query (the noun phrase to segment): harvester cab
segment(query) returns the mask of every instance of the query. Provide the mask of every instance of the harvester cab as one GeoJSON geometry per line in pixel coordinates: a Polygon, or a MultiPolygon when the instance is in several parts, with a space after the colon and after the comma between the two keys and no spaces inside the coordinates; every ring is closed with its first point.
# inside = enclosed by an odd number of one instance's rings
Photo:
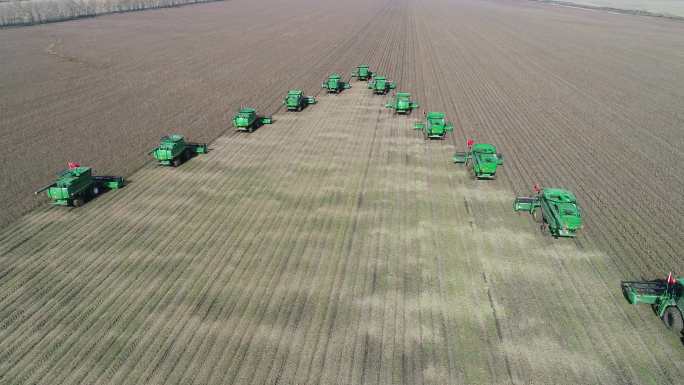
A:
{"type": "Polygon", "coordinates": [[[332,73],[328,78],[325,83],[322,84],[322,88],[326,89],[328,93],[340,93],[342,90],[351,88],[351,85],[348,83],[341,80],[341,75],[337,73],[332,73]]]}
{"type": "Polygon", "coordinates": [[[204,154],[208,152],[208,145],[205,143],[201,143],[187,142],[182,135],[174,134],[173,135],[161,137],[159,146],[151,151],[149,153],[158,161],[160,165],[177,167],[178,166],[196,154],[204,154]]]}
{"type": "Polygon", "coordinates": [[[394,98],[388,103],[384,106],[387,108],[393,109],[395,113],[400,114],[410,114],[412,110],[418,108],[419,104],[411,100],[411,94],[406,92],[397,92],[394,98]]]}
{"type": "Polygon", "coordinates": [[[447,132],[453,132],[453,126],[450,122],[446,121],[445,114],[441,112],[427,112],[425,115],[425,122],[416,122],[414,126],[415,130],[422,130],[424,135],[425,139],[442,139],[446,136],[447,132]]]}
{"type": "Polygon", "coordinates": [[[48,197],[53,205],[80,207],[88,200],[93,198],[106,190],[118,189],[124,186],[124,178],[117,176],[92,176],[92,168],[80,166],[78,163],[69,163],[69,167],[56,175],[58,176],[56,181],[39,189],[34,194],[38,194],[46,190],[48,197]]]}
{"type": "Polygon", "coordinates": [[[304,96],[302,90],[294,89],[289,91],[282,104],[285,105],[288,111],[300,111],[307,106],[312,104],[316,104],[317,102],[314,96],[304,96]]]}
{"type": "Polygon", "coordinates": [[[233,126],[237,131],[243,131],[252,132],[259,127],[265,124],[272,124],[272,118],[257,115],[256,110],[253,108],[245,107],[247,108],[241,108],[234,116],[232,120],[233,126]]]}
{"type": "Polygon", "coordinates": [[[540,188],[535,185],[536,196],[517,197],[514,202],[514,211],[528,211],[541,225],[542,230],[548,230],[555,238],[560,237],[575,237],[577,232],[582,228],[582,220],[581,211],[574,195],[568,190],[557,188],[540,188]]]}
{"type": "Polygon", "coordinates": [[[661,279],[649,281],[621,281],[621,287],[623,294],[629,303],[635,305],[641,303],[651,305],[656,314],[662,319],[667,328],[678,333],[684,332],[684,321],[682,315],[682,311],[684,308],[684,277],[676,277],[671,272],[665,280],[661,279]]]}
{"type": "Polygon", "coordinates": [[[372,75],[373,77],[373,73],[374,72],[370,71],[369,66],[364,64],[365,65],[359,65],[351,74],[352,77],[356,77],[359,81],[367,81],[372,75]]]}
{"type": "Polygon", "coordinates": [[[497,153],[496,147],[490,144],[479,143],[477,144],[469,145],[469,151],[463,152],[456,152],[452,159],[454,163],[464,163],[467,167],[470,166],[474,175],[478,179],[494,179],[496,176],[497,167],[503,164],[503,156],[501,153],[497,153]]]}
{"type": "Polygon", "coordinates": [[[388,80],[383,76],[373,76],[371,80],[368,83],[368,88],[373,90],[373,94],[380,94],[384,95],[392,89],[395,89],[396,87],[395,83],[388,80]]]}

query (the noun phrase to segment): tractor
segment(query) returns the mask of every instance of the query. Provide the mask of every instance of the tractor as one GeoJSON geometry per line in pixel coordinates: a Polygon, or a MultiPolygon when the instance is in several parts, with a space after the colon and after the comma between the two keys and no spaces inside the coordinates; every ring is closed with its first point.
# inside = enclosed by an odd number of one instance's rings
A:
{"type": "Polygon", "coordinates": [[[474,175],[477,179],[495,179],[498,166],[503,165],[503,155],[497,152],[495,145],[481,143],[475,144],[470,138],[467,142],[467,145],[470,151],[462,152],[456,152],[452,159],[454,163],[465,163],[466,167],[470,166],[474,175]]]}
{"type": "Polygon", "coordinates": [[[351,88],[350,84],[341,80],[341,75],[337,73],[332,73],[328,78],[325,83],[322,84],[322,88],[326,89],[328,93],[334,93],[339,94],[342,90],[351,88]]]}
{"type": "Polygon", "coordinates": [[[514,202],[514,211],[529,211],[540,225],[543,231],[548,230],[554,238],[563,237],[575,237],[577,232],[582,228],[582,219],[580,207],[578,205],[575,196],[571,192],[564,189],[556,188],[541,188],[535,184],[534,189],[536,195],[529,197],[517,197],[514,202]]]}
{"type": "Polygon", "coordinates": [[[372,75],[373,77],[373,72],[371,71],[370,70],[368,65],[359,65],[351,74],[352,77],[356,77],[359,81],[367,81],[372,75]]]}
{"type": "Polygon", "coordinates": [[[374,76],[368,83],[368,88],[373,90],[373,93],[379,95],[384,95],[388,93],[391,89],[395,89],[396,87],[395,83],[388,80],[383,76],[374,76]]]}
{"type": "Polygon", "coordinates": [[[188,159],[197,154],[206,154],[208,151],[208,145],[204,143],[187,142],[182,135],[175,134],[161,137],[159,146],[148,153],[152,155],[158,161],[160,165],[177,167],[188,159]]]}
{"type": "Polygon", "coordinates": [[[446,121],[444,112],[427,112],[425,115],[425,122],[416,122],[414,126],[415,130],[422,130],[426,140],[435,138],[444,139],[447,133],[453,131],[453,125],[446,121]]]}
{"type": "Polygon", "coordinates": [[[411,100],[411,94],[406,92],[397,92],[394,98],[388,103],[384,106],[387,108],[393,109],[395,114],[410,114],[412,110],[418,108],[419,104],[411,100]]]}
{"type": "Polygon", "coordinates": [[[287,108],[288,111],[300,111],[307,106],[312,104],[316,104],[317,102],[314,96],[304,96],[302,90],[294,89],[289,91],[283,103],[287,108]]]}
{"type": "Polygon", "coordinates": [[[84,167],[77,163],[69,161],[67,169],[57,174],[58,178],[55,182],[41,188],[35,192],[36,195],[47,190],[47,196],[51,199],[52,205],[80,207],[88,200],[93,198],[106,190],[118,189],[124,186],[124,178],[117,176],[93,176],[91,167],[84,167]]]}
{"type": "Polygon", "coordinates": [[[671,272],[665,280],[661,279],[649,281],[622,281],[621,286],[624,296],[630,304],[637,304],[641,303],[651,305],[653,310],[663,321],[668,329],[678,333],[684,332],[684,321],[682,315],[682,309],[684,309],[684,277],[675,277],[671,272]]]}
{"type": "Polygon", "coordinates": [[[272,124],[272,118],[257,115],[256,110],[252,108],[247,107],[245,108],[241,108],[234,116],[232,120],[233,126],[237,131],[243,131],[252,132],[259,127],[265,124],[272,124]]]}

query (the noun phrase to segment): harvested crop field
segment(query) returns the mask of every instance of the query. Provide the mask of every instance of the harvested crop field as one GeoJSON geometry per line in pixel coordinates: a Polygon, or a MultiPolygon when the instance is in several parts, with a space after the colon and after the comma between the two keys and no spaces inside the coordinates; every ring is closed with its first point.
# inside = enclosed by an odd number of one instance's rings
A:
{"type": "Polygon", "coordinates": [[[4,226],[0,239],[0,384],[437,383],[678,383],[684,372],[682,341],[667,330],[647,306],[628,306],[619,289],[619,280],[660,277],[681,269],[684,162],[684,22],[596,12],[517,1],[353,1],[341,3],[301,0],[286,2],[233,1],[0,31],[0,134],[5,145],[0,191],[11,198],[2,203],[4,226]],[[314,94],[329,71],[348,72],[363,61],[395,81],[429,110],[445,111],[456,127],[447,141],[426,141],[411,127],[420,112],[406,119],[383,108],[387,97],[375,96],[359,81],[339,96],[318,95],[319,103],[299,113],[285,113],[278,108],[286,90],[297,85],[314,94]],[[584,210],[586,225],[578,238],[556,240],[542,234],[530,216],[512,213],[514,195],[528,193],[535,182],[573,189],[584,210]],[[29,193],[46,182],[68,160],[79,160],[103,173],[129,175],[130,184],[75,209],[49,207],[29,193]],[[210,151],[173,170],[148,163],[145,153],[173,126],[194,140],[213,140],[210,151]],[[496,144],[507,159],[496,181],[475,181],[463,167],[449,162],[454,150],[462,150],[467,137],[496,144]],[[274,123],[249,134],[227,130],[228,116],[243,103],[274,114],[274,123]]]}

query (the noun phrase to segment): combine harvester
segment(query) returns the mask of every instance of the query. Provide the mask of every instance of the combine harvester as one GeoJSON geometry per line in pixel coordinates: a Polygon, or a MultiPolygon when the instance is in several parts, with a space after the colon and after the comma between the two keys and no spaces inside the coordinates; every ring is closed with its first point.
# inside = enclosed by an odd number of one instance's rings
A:
{"type": "Polygon", "coordinates": [[[641,303],[650,305],[658,316],[662,319],[667,328],[678,333],[684,332],[684,320],[682,316],[682,309],[684,309],[684,277],[675,277],[671,272],[666,280],[640,281],[625,281],[621,282],[621,287],[624,295],[628,302],[635,305],[641,303]]]}
{"type": "Polygon", "coordinates": [[[387,108],[393,109],[395,114],[410,114],[413,109],[419,108],[419,103],[411,101],[411,94],[406,92],[397,92],[394,98],[388,103],[384,106],[387,108]]]}
{"type": "Polygon", "coordinates": [[[173,135],[161,137],[159,148],[158,147],[149,152],[161,165],[177,167],[188,159],[197,154],[206,154],[208,151],[208,145],[203,143],[186,142],[182,135],[174,134],[173,135]]]}
{"type": "Polygon", "coordinates": [[[366,81],[372,77],[374,72],[370,71],[370,70],[368,65],[363,64],[358,66],[357,67],[351,74],[352,77],[356,77],[359,81],[366,81]]]}
{"type": "Polygon", "coordinates": [[[387,80],[384,76],[374,76],[368,83],[368,88],[373,90],[373,93],[377,95],[384,95],[388,93],[391,89],[395,89],[396,87],[395,83],[387,80]]]}
{"type": "Polygon", "coordinates": [[[288,111],[300,111],[304,108],[309,105],[316,104],[317,102],[314,96],[304,96],[302,90],[294,89],[289,91],[282,104],[285,105],[288,111]]]}
{"type": "Polygon", "coordinates": [[[328,93],[334,93],[339,94],[342,90],[352,88],[350,84],[341,80],[341,75],[337,73],[332,73],[328,78],[325,83],[322,84],[321,87],[327,90],[328,93]]]}
{"type": "Polygon", "coordinates": [[[468,139],[467,144],[469,151],[465,152],[456,152],[452,159],[454,163],[463,163],[467,166],[471,166],[472,172],[477,179],[495,179],[498,166],[503,165],[503,156],[501,153],[497,153],[495,145],[481,143],[475,144],[472,139],[468,139]]]}
{"type": "Polygon", "coordinates": [[[256,129],[265,124],[272,124],[272,118],[257,115],[256,110],[252,108],[247,107],[245,108],[241,108],[234,116],[232,120],[233,126],[236,130],[241,131],[253,132],[256,129]]]}
{"type": "Polygon", "coordinates": [[[575,196],[570,192],[566,190],[557,188],[541,188],[535,184],[534,189],[536,195],[531,197],[516,197],[514,204],[514,211],[527,211],[531,213],[536,221],[541,223],[542,232],[547,229],[555,238],[562,237],[575,237],[577,231],[581,229],[582,223],[581,210],[577,204],[575,196]]]}
{"type": "Polygon", "coordinates": [[[415,130],[422,130],[425,139],[444,139],[447,133],[453,131],[453,125],[446,121],[444,112],[427,112],[425,115],[426,122],[416,122],[414,126],[415,130]]]}
{"type": "Polygon", "coordinates": [[[124,178],[116,176],[93,176],[91,167],[83,167],[79,164],[74,162],[69,162],[68,168],[58,174],[58,179],[53,183],[43,187],[35,192],[36,195],[47,190],[47,196],[51,199],[52,205],[80,207],[88,200],[93,198],[106,190],[118,189],[124,186],[124,178]]]}

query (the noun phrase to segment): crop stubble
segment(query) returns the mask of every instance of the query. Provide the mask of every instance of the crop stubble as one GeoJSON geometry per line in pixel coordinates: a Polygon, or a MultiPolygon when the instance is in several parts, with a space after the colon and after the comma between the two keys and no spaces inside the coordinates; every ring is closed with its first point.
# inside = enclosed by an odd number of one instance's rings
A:
{"type": "MultiPolygon", "coordinates": [[[[174,92],[153,102],[202,139],[219,134],[220,108],[242,99],[274,112],[286,85],[304,84],[311,91],[328,71],[345,71],[363,60],[398,82],[430,110],[444,110],[457,126],[450,142],[424,142],[408,120],[380,109],[386,98],[371,96],[361,82],[338,96],[322,96],[320,103],[296,115],[275,114],[276,122],[248,136],[230,133],[215,140],[212,151],[174,170],[145,165],[125,189],[104,195],[79,210],[38,208],[1,232],[0,320],[0,376],[6,383],[132,383],[478,383],[537,382],[612,383],[639,382],[675,383],[681,372],[681,346],[647,309],[627,307],[616,286],[620,279],[659,274],[678,266],[682,241],[675,229],[681,206],[681,133],[675,127],[681,114],[681,42],[671,37],[684,27],[673,22],[516,3],[488,2],[399,1],[370,3],[379,24],[357,17],[358,33],[340,37],[332,17],[297,59],[287,59],[299,45],[258,38],[295,31],[270,23],[245,26],[245,40],[230,41],[242,53],[252,41],[264,48],[242,56],[193,46],[222,44],[230,30],[210,28],[228,4],[208,4],[209,14],[175,10],[116,16],[118,22],[155,21],[146,28],[171,29],[164,17],[199,17],[197,36],[179,44],[194,53],[177,62],[172,44],[151,56],[139,51],[137,61],[122,60],[120,72],[143,68],[158,81],[169,81],[163,70],[135,61],[174,63],[170,74],[182,74],[174,92]],[[578,193],[587,215],[587,229],[576,241],[554,241],[540,234],[530,218],[511,214],[513,192],[526,192],[533,182],[565,185],[578,193]],[[448,161],[452,151],[471,135],[501,147],[507,162],[497,182],[479,183],[448,161]],[[264,87],[275,79],[261,76],[275,68],[270,55],[292,62],[278,91],[264,87]],[[253,68],[255,86],[229,81],[246,67],[253,68]],[[198,70],[204,64],[208,78],[220,78],[209,89],[198,70]],[[205,104],[195,102],[202,93],[214,96],[205,104]],[[191,105],[195,112],[178,112],[178,105],[191,105]],[[202,114],[209,117],[206,126],[195,122],[202,114]],[[253,89],[251,96],[229,90],[253,89]]],[[[160,114],[154,122],[145,119],[135,137],[141,147],[153,144],[142,137],[171,124],[160,114]]],[[[327,11],[301,12],[301,28],[309,34],[327,11]]],[[[45,26],[73,39],[80,35],[78,24],[45,26]]],[[[95,69],[82,86],[88,90],[98,78],[95,69]]],[[[110,167],[121,155],[111,151],[110,167]]],[[[311,3],[294,2],[293,11],[311,3]]],[[[257,4],[243,12],[264,11],[257,4]]]]}

